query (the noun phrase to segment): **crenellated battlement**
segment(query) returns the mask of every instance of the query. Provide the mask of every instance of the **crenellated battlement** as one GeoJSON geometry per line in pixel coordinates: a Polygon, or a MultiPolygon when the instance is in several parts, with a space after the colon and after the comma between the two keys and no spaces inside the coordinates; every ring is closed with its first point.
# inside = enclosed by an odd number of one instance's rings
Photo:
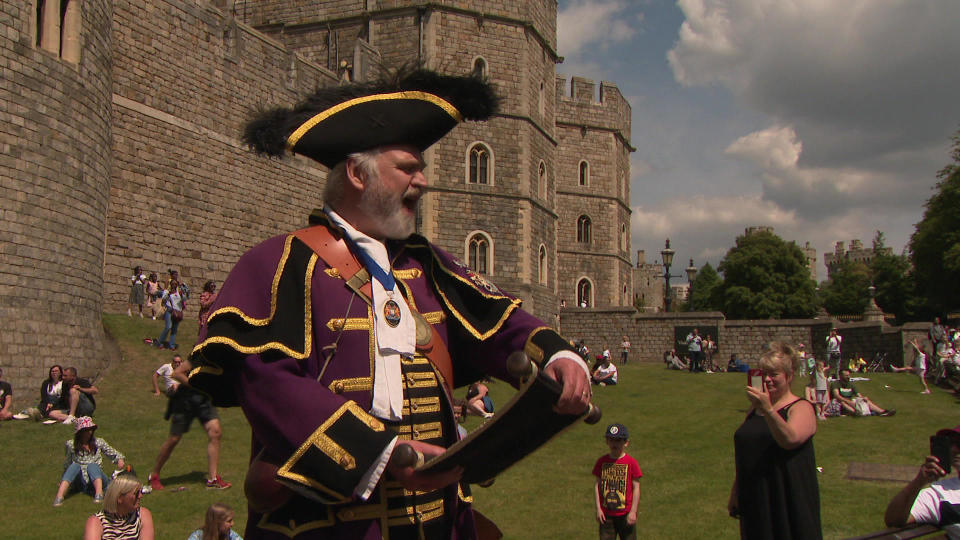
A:
{"type": "Polygon", "coordinates": [[[558,75],[555,82],[557,105],[557,123],[566,123],[612,130],[620,132],[627,141],[630,137],[632,108],[614,82],[601,81],[598,94],[596,83],[592,80],[577,76],[572,77],[569,82],[564,76],[558,75]]]}

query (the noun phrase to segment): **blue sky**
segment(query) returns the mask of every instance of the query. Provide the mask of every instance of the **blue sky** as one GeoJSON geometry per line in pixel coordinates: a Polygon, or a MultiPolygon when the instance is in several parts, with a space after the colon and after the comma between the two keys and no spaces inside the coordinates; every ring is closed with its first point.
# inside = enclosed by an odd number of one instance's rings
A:
{"type": "Polygon", "coordinates": [[[656,260],[668,236],[684,268],[691,256],[698,267],[708,261],[715,266],[747,225],[771,225],[781,237],[817,248],[819,278],[824,279],[823,252],[833,250],[835,242],[859,238],[868,246],[877,230],[884,231],[889,247],[902,251],[936,182],[936,171],[948,163],[949,138],[960,129],[960,33],[954,27],[960,16],[960,0],[560,0],[558,23],[558,48],[565,61],[556,67],[559,74],[615,83],[633,107],[631,193],[633,249],[645,249],[648,263],[656,260]]]}

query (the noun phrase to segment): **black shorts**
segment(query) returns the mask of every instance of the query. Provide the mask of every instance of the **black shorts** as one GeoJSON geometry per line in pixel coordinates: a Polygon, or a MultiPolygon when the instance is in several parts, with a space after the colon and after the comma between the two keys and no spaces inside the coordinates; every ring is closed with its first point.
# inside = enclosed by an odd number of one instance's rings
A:
{"type": "Polygon", "coordinates": [[[171,422],[170,435],[181,435],[188,432],[190,425],[194,419],[198,419],[202,426],[211,420],[218,419],[218,414],[209,397],[194,390],[182,387],[171,399],[170,408],[171,406],[170,417],[171,422]]]}

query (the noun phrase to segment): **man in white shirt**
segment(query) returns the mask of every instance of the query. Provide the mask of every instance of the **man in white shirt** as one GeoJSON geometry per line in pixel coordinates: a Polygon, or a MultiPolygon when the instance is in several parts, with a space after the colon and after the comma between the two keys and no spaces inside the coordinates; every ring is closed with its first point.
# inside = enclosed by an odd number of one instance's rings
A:
{"type": "Polygon", "coordinates": [[[920,523],[936,525],[945,531],[951,540],[960,539],[960,478],[960,426],[939,430],[935,436],[949,441],[949,466],[945,466],[938,457],[931,455],[926,457],[917,474],[889,503],[885,513],[885,524],[890,527],[898,527],[913,523],[920,523]],[[956,471],[956,476],[947,477],[946,469],[951,468],[951,472],[956,471]]]}
{"type": "Polygon", "coordinates": [[[174,372],[182,363],[182,359],[180,355],[175,355],[172,359],[171,363],[164,364],[157,369],[153,374],[152,378],[155,395],[159,395],[164,394],[171,397],[176,391],[179,385],[178,381],[173,378],[174,372]],[[161,380],[163,384],[163,388],[162,393],[159,383],[161,380]]]}
{"type": "Polygon", "coordinates": [[[826,339],[827,359],[827,365],[833,372],[835,377],[839,379],[839,373],[841,357],[841,348],[842,336],[838,335],[837,330],[833,328],[826,339]]]}

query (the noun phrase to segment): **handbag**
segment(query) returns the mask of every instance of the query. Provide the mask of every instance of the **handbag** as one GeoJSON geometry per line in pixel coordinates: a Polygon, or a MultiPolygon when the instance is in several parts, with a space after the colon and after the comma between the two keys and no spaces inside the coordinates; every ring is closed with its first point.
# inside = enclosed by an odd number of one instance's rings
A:
{"type": "Polygon", "coordinates": [[[870,408],[865,399],[861,398],[855,398],[855,408],[858,416],[870,416],[871,412],[870,408]]]}
{"type": "Polygon", "coordinates": [[[174,321],[182,321],[183,319],[183,311],[181,310],[171,310],[171,319],[174,321]]]}

